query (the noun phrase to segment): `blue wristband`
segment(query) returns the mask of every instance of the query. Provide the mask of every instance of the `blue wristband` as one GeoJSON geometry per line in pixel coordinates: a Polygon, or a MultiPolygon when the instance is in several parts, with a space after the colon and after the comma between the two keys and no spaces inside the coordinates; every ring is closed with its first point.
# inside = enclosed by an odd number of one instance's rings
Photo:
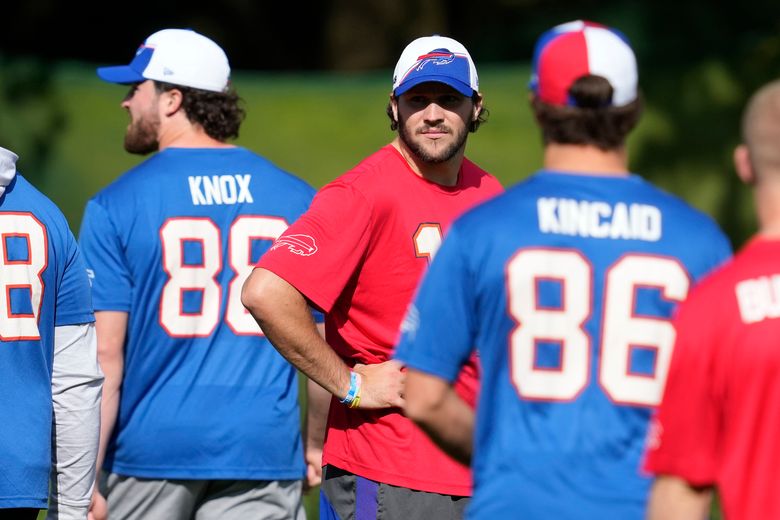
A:
{"type": "Polygon", "coordinates": [[[351,370],[350,375],[350,387],[348,392],[344,399],[340,400],[341,403],[349,406],[354,400],[359,390],[360,386],[360,379],[358,374],[351,370]]]}

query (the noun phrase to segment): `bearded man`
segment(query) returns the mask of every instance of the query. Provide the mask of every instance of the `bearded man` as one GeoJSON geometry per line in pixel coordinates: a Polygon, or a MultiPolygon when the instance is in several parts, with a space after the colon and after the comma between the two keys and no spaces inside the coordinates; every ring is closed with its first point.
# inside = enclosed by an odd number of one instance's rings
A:
{"type": "MultiPolygon", "coordinates": [[[[269,249],[244,286],[243,301],[279,352],[330,393],[327,435],[321,460],[325,467],[320,498],[321,518],[375,518],[379,511],[384,519],[459,519],[471,493],[471,477],[468,468],[451,460],[402,414],[403,373],[399,364],[390,360],[403,316],[417,285],[453,220],[468,208],[502,191],[497,180],[463,157],[468,136],[483,120],[483,98],[479,92],[476,68],[465,46],[450,38],[435,36],[416,39],[407,46],[396,65],[388,111],[396,138],[324,188],[316,196],[310,209],[269,249]],[[318,336],[308,309],[309,302],[326,313],[326,343],[318,336]]],[[[472,363],[463,371],[459,389],[466,400],[474,403],[477,376],[472,363]]],[[[311,414],[324,411],[310,403],[310,424],[320,424],[311,414]]],[[[319,453],[307,453],[308,464],[316,464],[319,453]]]]}

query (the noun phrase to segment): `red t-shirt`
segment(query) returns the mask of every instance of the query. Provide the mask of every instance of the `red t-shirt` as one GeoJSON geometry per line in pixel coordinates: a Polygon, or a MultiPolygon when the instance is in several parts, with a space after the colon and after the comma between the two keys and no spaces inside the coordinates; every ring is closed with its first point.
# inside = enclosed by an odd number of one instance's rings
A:
{"type": "Polygon", "coordinates": [[[776,492],[780,468],[780,318],[780,242],[755,238],[726,266],[703,281],[680,308],[676,321],[677,337],[664,396],[648,440],[648,452],[644,467],[652,473],[678,476],[695,485],[714,485],[718,487],[725,519],[780,518],[780,495],[776,492]]]}
{"type": "MultiPolygon", "coordinates": [[[[326,313],[326,335],[328,343],[349,365],[378,363],[389,360],[398,337],[400,324],[420,278],[439,245],[441,235],[463,211],[503,190],[497,180],[467,160],[463,162],[457,186],[446,187],[427,181],[414,173],[399,152],[388,144],[348,172],[320,190],[308,211],[285,232],[257,264],[286,280],[326,313]]],[[[469,470],[446,456],[408,419],[397,409],[379,410],[351,410],[334,399],[331,403],[323,461],[369,479],[407,488],[452,495],[471,495],[471,479],[469,470]]],[[[476,372],[473,366],[465,371],[455,389],[473,406],[477,387],[476,372]]]]}

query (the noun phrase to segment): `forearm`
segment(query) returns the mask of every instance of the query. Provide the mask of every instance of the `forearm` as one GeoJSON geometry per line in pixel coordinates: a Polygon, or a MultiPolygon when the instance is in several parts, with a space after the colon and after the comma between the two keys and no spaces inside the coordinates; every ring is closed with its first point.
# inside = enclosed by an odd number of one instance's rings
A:
{"type": "Polygon", "coordinates": [[[310,448],[322,450],[323,445],[326,432],[327,420],[331,399],[331,394],[312,380],[307,380],[307,410],[305,434],[305,442],[307,450],[310,448]]]}
{"type": "Polygon", "coordinates": [[[246,282],[242,294],[242,302],[257,321],[266,336],[280,354],[307,376],[336,397],[343,400],[350,387],[350,369],[325,341],[318,332],[306,300],[294,287],[272,273],[263,269],[255,269],[246,282]]]}
{"type": "Polygon", "coordinates": [[[106,380],[101,405],[101,412],[99,450],[96,464],[97,470],[97,476],[99,476],[105,458],[107,447],[115,425],[118,413],[120,397],[121,377],[112,377],[106,376],[106,380]]]}
{"type": "Polygon", "coordinates": [[[416,422],[440,448],[454,459],[465,465],[469,465],[471,460],[473,440],[474,412],[451,388],[439,407],[431,408],[430,413],[423,417],[419,418],[416,422]]]}
{"type": "Polygon", "coordinates": [[[342,401],[351,390],[356,398],[353,402],[363,408],[382,408],[402,406],[404,400],[400,397],[404,377],[399,363],[393,360],[371,365],[355,365],[351,370],[318,333],[306,299],[297,289],[275,274],[262,268],[256,268],[247,280],[242,290],[242,302],[257,321],[264,333],[280,354],[312,380],[342,401]],[[352,384],[351,372],[355,372],[354,388],[352,384]]]}
{"type": "Polygon", "coordinates": [[[97,359],[95,328],[92,324],[59,327],[55,328],[55,349],[52,373],[53,424],[52,447],[53,470],[50,494],[49,519],[85,518],[90,502],[95,477],[100,421],[101,390],[103,378],[97,359]]]}
{"type": "Polygon", "coordinates": [[[712,487],[694,487],[681,478],[670,476],[659,476],[653,484],[648,506],[647,520],[703,520],[708,517],[712,496],[712,487]]]}
{"type": "Polygon", "coordinates": [[[322,472],[322,459],[323,449],[327,428],[327,419],[332,395],[312,380],[307,380],[307,409],[304,433],[304,441],[305,459],[307,466],[305,485],[305,490],[321,484],[322,472]]]}
{"type": "Polygon", "coordinates": [[[98,474],[102,467],[108,444],[113,432],[117,417],[121,395],[124,367],[124,346],[128,317],[128,313],[116,311],[98,311],[96,315],[96,324],[98,339],[98,358],[105,377],[101,407],[101,419],[100,442],[97,463],[98,474]]]}
{"type": "Polygon", "coordinates": [[[439,447],[453,458],[465,465],[470,464],[473,442],[474,412],[458,395],[447,382],[432,375],[410,369],[406,381],[406,401],[405,412],[439,447]]]}

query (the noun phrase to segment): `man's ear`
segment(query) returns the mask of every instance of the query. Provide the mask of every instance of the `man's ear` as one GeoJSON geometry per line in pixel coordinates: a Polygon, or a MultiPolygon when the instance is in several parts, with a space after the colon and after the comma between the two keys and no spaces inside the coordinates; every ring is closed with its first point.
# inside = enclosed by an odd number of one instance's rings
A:
{"type": "Polygon", "coordinates": [[[483,109],[483,97],[480,92],[476,94],[476,99],[474,103],[472,117],[472,122],[476,122],[483,109]]]}
{"type": "Polygon", "coordinates": [[[389,98],[390,96],[390,103],[394,121],[397,123],[399,119],[398,118],[398,102],[397,97],[394,96],[391,91],[389,98]]]}
{"type": "Polygon", "coordinates": [[[162,109],[165,116],[170,116],[174,114],[182,107],[183,95],[179,89],[174,88],[161,94],[162,100],[162,109]]]}
{"type": "Polygon", "coordinates": [[[751,159],[748,147],[744,144],[741,144],[735,148],[733,155],[733,159],[737,175],[746,185],[753,185],[756,181],[756,174],[751,159]]]}

